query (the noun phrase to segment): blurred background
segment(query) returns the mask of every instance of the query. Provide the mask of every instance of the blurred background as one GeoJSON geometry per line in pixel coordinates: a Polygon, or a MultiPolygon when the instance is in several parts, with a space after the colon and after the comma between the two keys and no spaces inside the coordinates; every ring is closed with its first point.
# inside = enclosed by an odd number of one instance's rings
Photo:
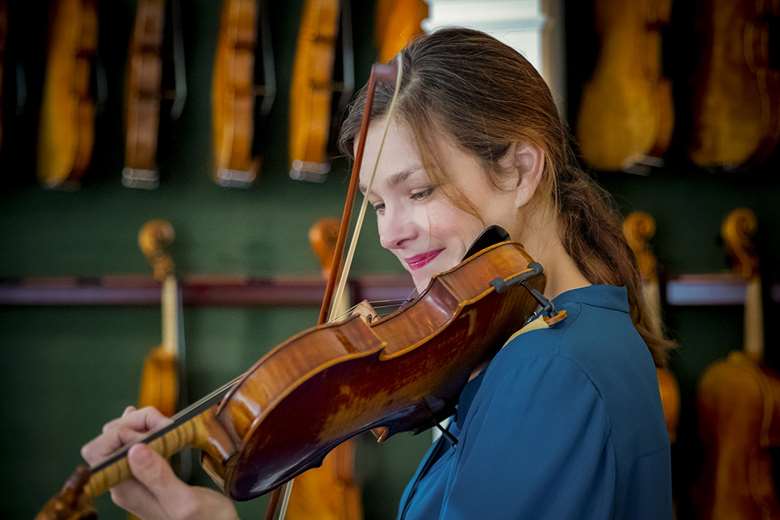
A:
{"type": "MultiPolygon", "coordinates": [[[[774,447],[780,442],[779,336],[771,324],[778,320],[780,244],[780,4],[754,0],[489,0],[316,1],[312,0],[0,0],[0,275],[0,317],[3,469],[0,517],[31,518],[80,461],[79,448],[128,405],[143,400],[180,409],[239,374],[276,344],[316,322],[332,228],[320,219],[340,216],[350,168],[332,143],[350,95],[366,82],[371,63],[388,60],[415,35],[452,24],[485,30],[520,51],[543,73],[576,140],[583,165],[615,198],[666,334],[680,344],[659,380],[673,446],[673,484],[678,518],[710,518],[714,502],[734,500],[742,518],[780,517],[774,447]],[[155,389],[163,375],[174,390],[167,398],[155,389]]],[[[353,497],[346,518],[393,518],[402,490],[431,441],[430,433],[396,435],[380,447],[369,433],[357,437],[344,456],[351,473],[339,476],[353,497]]],[[[352,301],[404,297],[412,287],[394,258],[379,247],[370,215],[351,274],[352,301]]],[[[266,499],[239,504],[241,518],[260,518],[266,499]]],[[[95,505],[103,518],[126,517],[104,496],[95,505]]],[[[208,486],[209,479],[195,463],[188,480],[208,486]]],[[[324,482],[322,494],[337,493],[324,482]]]]}

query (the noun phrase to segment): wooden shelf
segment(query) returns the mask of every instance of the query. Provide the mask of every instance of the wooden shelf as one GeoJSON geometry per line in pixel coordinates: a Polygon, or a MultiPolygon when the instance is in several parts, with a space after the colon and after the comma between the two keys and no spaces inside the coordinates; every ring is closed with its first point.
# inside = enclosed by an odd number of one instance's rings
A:
{"type": "MultiPolygon", "coordinates": [[[[0,305],[38,306],[43,305],[65,306],[82,305],[120,305],[137,306],[160,305],[160,285],[148,276],[136,275],[114,275],[101,277],[68,277],[13,279],[0,279],[0,305]]],[[[325,285],[321,278],[293,277],[259,278],[211,275],[190,276],[181,281],[183,304],[190,306],[253,306],[257,305],[290,306],[320,306],[325,285]]],[[[404,300],[411,294],[413,287],[408,276],[368,276],[349,281],[350,288],[356,300],[404,300]]]]}
{"type": "MultiPolygon", "coordinates": [[[[0,279],[0,305],[13,306],[77,306],[84,305],[147,306],[160,304],[160,285],[148,276],[138,275],[113,275],[101,277],[67,277],[8,279],[0,279]]],[[[262,278],[210,275],[196,275],[182,279],[183,304],[190,306],[319,306],[324,290],[324,281],[315,277],[284,277],[262,278]]],[[[738,277],[729,273],[719,274],[691,274],[678,276],[667,280],[665,287],[665,303],[670,306],[743,305],[745,295],[745,283],[738,277]]],[[[413,287],[407,275],[363,276],[350,281],[350,287],[355,300],[404,300],[412,293],[413,287]]],[[[771,288],[773,301],[780,304],[780,284],[771,288]]]]}

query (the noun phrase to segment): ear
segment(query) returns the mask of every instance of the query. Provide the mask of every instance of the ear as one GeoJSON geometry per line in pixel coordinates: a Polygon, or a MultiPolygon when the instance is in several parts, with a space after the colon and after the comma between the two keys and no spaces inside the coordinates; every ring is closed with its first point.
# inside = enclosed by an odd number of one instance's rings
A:
{"type": "Polygon", "coordinates": [[[509,151],[512,161],[512,165],[518,173],[516,191],[515,205],[518,209],[526,205],[533,197],[540,183],[544,169],[545,159],[545,155],[540,147],[530,143],[518,142],[513,144],[509,151]]]}

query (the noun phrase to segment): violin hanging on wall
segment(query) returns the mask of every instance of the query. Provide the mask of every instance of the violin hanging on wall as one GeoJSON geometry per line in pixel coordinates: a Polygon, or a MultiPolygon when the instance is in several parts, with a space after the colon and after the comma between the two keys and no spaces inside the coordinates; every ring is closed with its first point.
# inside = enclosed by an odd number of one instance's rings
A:
{"type": "Polygon", "coordinates": [[[6,52],[6,43],[8,31],[8,8],[6,0],[0,0],[0,152],[2,152],[3,146],[4,115],[3,112],[3,92],[4,70],[7,66],[7,61],[5,56],[6,52]]]}
{"type": "Polygon", "coordinates": [[[54,0],[51,5],[49,39],[45,81],[41,111],[38,147],[38,178],[45,187],[70,189],[78,187],[79,181],[89,166],[92,156],[95,133],[95,96],[92,88],[98,37],[97,0],[54,0]]]}
{"type": "Polygon", "coordinates": [[[186,81],[179,0],[138,0],[127,62],[125,94],[125,165],[122,172],[122,182],[125,187],[151,189],[156,188],[159,183],[157,160],[161,121],[161,100],[170,96],[165,92],[164,73],[169,60],[173,69],[173,102],[169,114],[171,120],[177,120],[181,114],[186,98],[186,81]],[[166,20],[170,20],[169,45],[166,46],[166,20]],[[171,48],[171,59],[166,61],[164,51],[171,48]]]}
{"type": "Polygon", "coordinates": [[[707,0],[702,3],[703,15],[698,18],[701,25],[700,38],[703,42],[695,83],[693,136],[689,152],[692,162],[703,167],[736,167],[747,163],[762,164],[775,153],[780,142],[780,50],[780,2],[773,0],[707,0]]]}
{"type": "Polygon", "coordinates": [[[262,159],[259,152],[276,91],[275,76],[269,22],[266,2],[255,0],[223,0],[212,82],[212,126],[213,178],[218,185],[229,187],[248,187],[254,182],[261,168],[262,159]]]}
{"type": "Polygon", "coordinates": [[[322,183],[330,170],[329,150],[333,150],[341,115],[344,111],[354,90],[354,63],[352,43],[350,0],[306,0],[303,8],[297,42],[290,94],[289,140],[290,174],[291,179],[322,183]]]}
{"type": "Polygon", "coordinates": [[[593,167],[603,170],[630,170],[649,156],[658,157],[667,149],[671,138],[674,116],[670,82],[662,76],[661,28],[669,22],[672,0],[642,0],[638,2],[627,2],[620,0],[595,0],[595,17],[600,39],[600,49],[598,61],[592,76],[584,88],[577,124],[577,135],[584,159],[593,167]]]}
{"type": "Polygon", "coordinates": [[[428,4],[422,0],[379,0],[376,7],[375,32],[379,61],[384,63],[392,59],[399,51],[405,47],[417,36],[423,33],[421,24],[428,16],[428,4]]]}
{"type": "MultiPolygon", "coordinates": [[[[357,520],[363,518],[360,487],[356,483],[354,464],[356,447],[354,440],[348,440],[335,448],[324,458],[321,467],[309,470],[296,478],[289,500],[289,508],[285,516],[286,520],[326,519],[357,520]]],[[[339,223],[337,218],[324,218],[317,221],[309,230],[309,242],[321,264],[323,277],[327,280],[338,266],[333,266],[339,223]]],[[[334,301],[332,305],[336,315],[345,315],[350,307],[351,297],[348,290],[343,292],[340,301],[334,301]]]]}
{"type": "Polygon", "coordinates": [[[697,494],[700,518],[710,520],[758,520],[780,518],[780,506],[774,480],[774,463],[770,449],[780,447],[780,375],[763,365],[764,341],[764,323],[758,258],[754,251],[752,237],[757,227],[756,215],[748,209],[736,209],[727,216],[722,227],[722,235],[737,274],[746,282],[746,293],[744,315],[744,340],[742,350],[731,352],[727,359],[712,364],[705,371],[699,384],[698,401],[698,417],[705,459],[697,494]]]}
{"type": "MultiPolygon", "coordinates": [[[[636,211],[629,214],[624,220],[623,229],[625,237],[637,260],[643,283],[643,292],[647,306],[648,314],[653,331],[658,337],[663,337],[663,326],[660,287],[657,266],[657,260],[647,243],[655,235],[656,223],[652,216],[644,212],[636,211]]],[[[679,420],[680,402],[679,387],[673,374],[668,368],[657,368],[657,373],[659,388],[668,435],[671,443],[676,440],[677,428],[679,420]]]]}

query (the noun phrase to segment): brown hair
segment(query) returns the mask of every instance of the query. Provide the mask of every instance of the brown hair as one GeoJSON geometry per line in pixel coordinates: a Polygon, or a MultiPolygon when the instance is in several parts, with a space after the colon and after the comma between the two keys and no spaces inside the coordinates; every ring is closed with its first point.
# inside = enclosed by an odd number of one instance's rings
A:
{"type": "MultiPolygon", "coordinates": [[[[515,142],[530,142],[541,148],[545,156],[544,169],[537,193],[544,200],[552,200],[558,220],[563,246],[587,279],[594,283],[626,286],[632,319],[636,328],[647,344],[657,364],[662,366],[666,360],[666,352],[674,344],[655,331],[642,293],[640,277],[635,258],[623,235],[620,213],[615,209],[610,195],[598,185],[578,166],[567,129],[559,116],[551,94],[544,80],[529,62],[513,49],[482,32],[460,28],[440,30],[417,39],[401,51],[404,73],[397,103],[397,112],[414,136],[426,170],[435,181],[445,176],[437,165],[436,148],[430,136],[443,133],[450,135],[458,146],[478,158],[494,185],[499,187],[502,170],[498,162],[515,142]]],[[[340,150],[353,160],[353,145],[357,136],[366,96],[365,86],[358,94],[345,118],[339,139],[340,150]]],[[[393,94],[394,84],[377,83],[372,111],[372,120],[385,114],[393,94]]]]}

